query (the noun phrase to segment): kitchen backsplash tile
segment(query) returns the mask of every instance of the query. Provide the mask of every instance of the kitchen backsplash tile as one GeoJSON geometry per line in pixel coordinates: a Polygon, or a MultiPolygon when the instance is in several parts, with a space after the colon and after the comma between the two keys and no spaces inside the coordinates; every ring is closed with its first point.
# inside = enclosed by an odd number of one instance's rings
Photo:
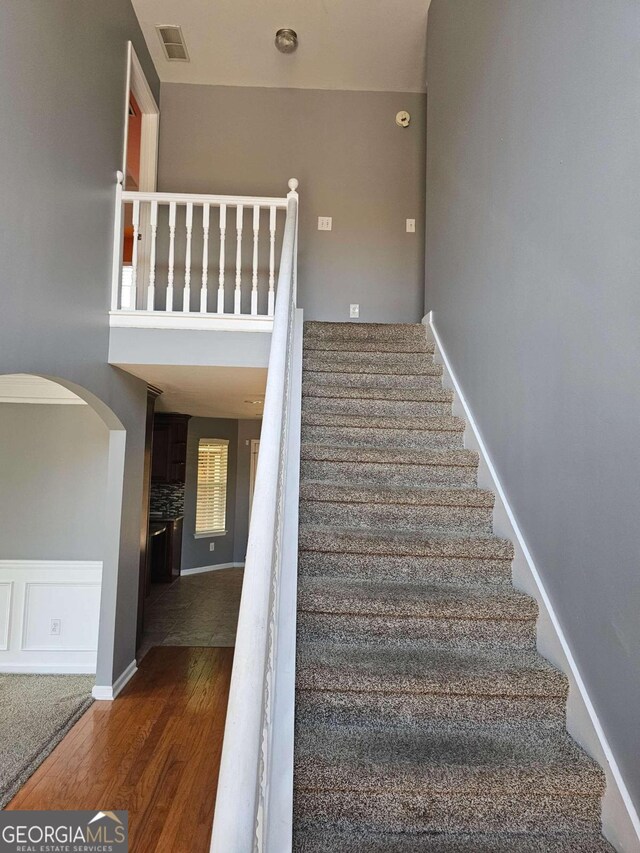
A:
{"type": "Polygon", "coordinates": [[[151,483],[150,510],[151,515],[173,518],[184,515],[185,484],[177,483],[173,484],[157,483],[151,483]]]}

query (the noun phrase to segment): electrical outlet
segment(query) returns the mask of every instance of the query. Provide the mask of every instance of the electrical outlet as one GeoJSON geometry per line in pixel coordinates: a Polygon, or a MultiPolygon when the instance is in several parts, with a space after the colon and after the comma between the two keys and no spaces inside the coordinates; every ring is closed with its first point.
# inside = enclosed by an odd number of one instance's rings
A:
{"type": "Polygon", "coordinates": [[[415,233],[416,227],[416,223],[415,219],[406,219],[406,232],[409,233],[415,233]]]}
{"type": "Polygon", "coordinates": [[[210,552],[213,552],[215,549],[215,542],[210,542],[209,547],[210,552]]]}
{"type": "Polygon", "coordinates": [[[318,230],[323,231],[332,231],[332,217],[318,217],[318,230]]]}
{"type": "Polygon", "coordinates": [[[350,315],[349,313],[350,318],[354,319],[359,318],[359,304],[350,304],[350,315]]]}
{"type": "Polygon", "coordinates": [[[50,634],[56,636],[61,634],[61,619],[51,619],[50,628],[50,634]]]}

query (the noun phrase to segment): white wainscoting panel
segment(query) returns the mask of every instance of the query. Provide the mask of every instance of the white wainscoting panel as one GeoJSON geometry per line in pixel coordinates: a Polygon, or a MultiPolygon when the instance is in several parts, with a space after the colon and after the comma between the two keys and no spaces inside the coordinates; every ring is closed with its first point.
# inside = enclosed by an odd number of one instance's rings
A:
{"type": "Polygon", "coordinates": [[[95,561],[0,560],[0,672],[38,672],[95,673],[102,573],[102,562],[95,561]]]}
{"type": "Polygon", "coordinates": [[[13,589],[13,584],[9,581],[2,581],[0,584],[0,651],[7,650],[9,642],[10,616],[11,612],[11,605],[13,589]]]}

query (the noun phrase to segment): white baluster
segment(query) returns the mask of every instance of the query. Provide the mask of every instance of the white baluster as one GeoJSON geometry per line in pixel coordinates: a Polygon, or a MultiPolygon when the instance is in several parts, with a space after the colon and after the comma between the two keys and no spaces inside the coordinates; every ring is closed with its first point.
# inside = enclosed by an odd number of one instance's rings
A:
{"type": "Polygon", "coordinates": [[[253,268],[252,281],[251,304],[251,315],[257,315],[258,311],[258,249],[259,233],[260,211],[259,205],[254,205],[253,210],[253,268]]]}
{"type": "Polygon", "coordinates": [[[193,211],[193,202],[188,202],[186,206],[186,245],[185,268],[185,281],[183,295],[183,312],[189,312],[190,308],[190,291],[191,269],[191,247],[192,233],[193,211]]]}
{"type": "Polygon", "coordinates": [[[200,310],[203,314],[207,312],[207,292],[208,270],[208,246],[209,228],[210,206],[207,202],[203,206],[203,248],[202,271],[202,283],[200,303],[200,310]]]}
{"type": "Polygon", "coordinates": [[[275,296],[275,247],[276,225],[276,206],[270,206],[270,250],[269,273],[268,308],[268,316],[274,316],[275,296]]]}
{"type": "Polygon", "coordinates": [[[217,305],[217,313],[221,314],[224,313],[224,294],[225,264],[225,246],[226,224],[226,204],[220,204],[220,216],[219,220],[220,236],[219,276],[219,281],[217,305]]]}
{"type": "Polygon", "coordinates": [[[169,223],[170,237],[169,248],[168,273],[166,299],[166,310],[169,312],[173,311],[173,294],[174,272],[175,237],[176,215],[176,202],[170,202],[169,213],[169,223]]]}
{"type": "Polygon", "coordinates": [[[122,184],[124,179],[123,173],[119,170],[116,174],[116,196],[114,226],[114,240],[112,266],[112,281],[111,310],[116,312],[119,308],[123,308],[121,290],[123,258],[123,230],[122,226],[123,220],[122,184]]]}
{"type": "Polygon", "coordinates": [[[147,311],[154,311],[155,294],[156,256],[157,222],[158,216],[158,201],[151,201],[151,208],[150,224],[151,230],[151,241],[149,263],[149,280],[147,296],[147,311]]]}
{"type": "Polygon", "coordinates": [[[236,209],[236,226],[237,236],[236,259],[236,270],[234,300],[234,314],[241,314],[241,287],[242,247],[243,213],[243,205],[239,204],[236,209]]]}
{"type": "Polygon", "coordinates": [[[133,226],[132,265],[132,269],[131,286],[128,306],[130,310],[135,310],[137,305],[136,295],[137,289],[138,244],[140,216],[140,202],[136,199],[133,203],[132,222],[133,226]]]}

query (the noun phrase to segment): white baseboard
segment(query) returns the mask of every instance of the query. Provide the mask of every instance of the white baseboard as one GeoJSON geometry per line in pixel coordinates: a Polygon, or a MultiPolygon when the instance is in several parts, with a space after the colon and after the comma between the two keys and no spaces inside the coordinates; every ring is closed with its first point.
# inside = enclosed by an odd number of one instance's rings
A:
{"type": "Polygon", "coordinates": [[[619,853],[640,853],[640,820],[578,668],[563,630],[487,450],[474,417],[451,365],[435,324],[432,311],[422,321],[432,334],[435,345],[436,357],[443,364],[444,384],[455,391],[454,413],[464,417],[469,427],[465,431],[465,446],[477,451],[480,457],[479,485],[492,490],[496,496],[494,515],[494,528],[497,534],[512,540],[515,550],[513,569],[514,584],[537,599],[540,611],[537,627],[537,643],[539,651],[567,675],[569,682],[569,696],[567,706],[567,730],[604,769],[607,783],[602,803],[603,834],[619,853]]]}
{"type": "Polygon", "coordinates": [[[134,659],[116,680],[112,686],[107,686],[95,685],[92,690],[93,699],[110,701],[115,699],[122,690],[137,671],[137,663],[134,659]]]}
{"type": "Polygon", "coordinates": [[[187,569],[182,569],[180,575],[185,576],[211,572],[224,569],[233,568],[244,568],[244,562],[233,562],[187,569]]]}

